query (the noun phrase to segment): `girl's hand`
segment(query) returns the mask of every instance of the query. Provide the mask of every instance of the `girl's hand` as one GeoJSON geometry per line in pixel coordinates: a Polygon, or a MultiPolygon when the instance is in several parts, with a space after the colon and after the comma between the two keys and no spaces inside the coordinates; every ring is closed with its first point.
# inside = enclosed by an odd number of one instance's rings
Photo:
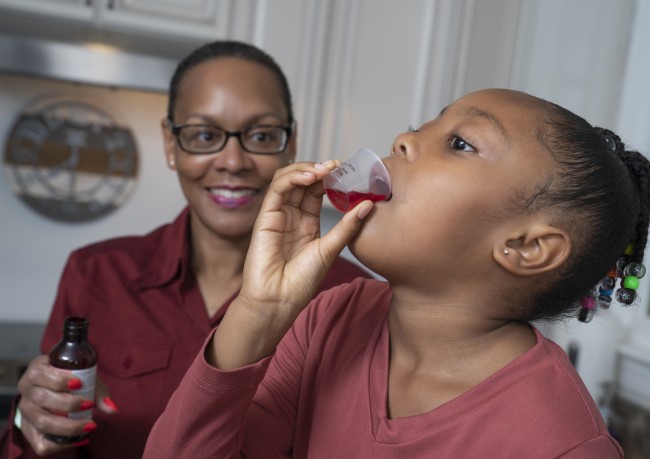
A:
{"type": "Polygon", "coordinates": [[[207,355],[208,361],[223,369],[236,368],[256,361],[272,352],[299,313],[313,297],[324,276],[344,247],[359,231],[363,220],[374,206],[370,200],[362,203],[346,214],[338,224],[321,239],[320,234],[320,214],[324,192],[322,180],[337,164],[334,160],[323,164],[297,163],[277,171],[267,193],[256,221],[244,268],[243,283],[239,296],[233,301],[215,335],[213,348],[207,355]]]}

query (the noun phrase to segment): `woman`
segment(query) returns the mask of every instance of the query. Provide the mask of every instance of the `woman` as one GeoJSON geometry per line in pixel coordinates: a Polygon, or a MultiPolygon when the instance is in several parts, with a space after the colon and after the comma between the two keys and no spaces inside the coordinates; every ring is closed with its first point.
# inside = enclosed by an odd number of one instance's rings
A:
{"type": "Polygon", "coordinates": [[[558,318],[593,306],[597,286],[619,260],[613,275],[626,277],[616,297],[623,301],[645,270],[641,262],[647,241],[650,188],[650,162],[639,153],[626,150],[614,133],[597,129],[561,107],[523,93],[506,90],[483,90],[460,98],[419,129],[398,136],[385,163],[392,181],[392,199],[380,203],[365,201],[347,213],[337,226],[320,239],[318,218],[324,189],[321,182],[335,164],[296,163],[277,173],[259,214],[245,265],[242,289],[213,335],[209,337],[149,436],[144,458],[200,457],[509,458],[622,458],[622,450],[608,432],[596,406],[565,353],[531,326],[531,320],[558,318]],[[305,309],[326,269],[347,243],[362,263],[386,278],[387,282],[363,279],[323,292],[305,309]]]}
{"type": "MultiPolygon", "coordinates": [[[[275,171],[295,160],[296,132],[289,89],[283,72],[269,55],[250,45],[237,42],[214,42],[197,49],[179,64],[170,84],[168,113],[161,126],[168,166],[176,171],[188,205],[173,223],[161,227],[145,236],[119,238],[94,244],[74,252],[68,260],[42,344],[42,352],[47,353],[60,338],[64,318],[69,315],[86,316],[90,322],[89,338],[99,355],[96,411],[91,422],[65,418],[55,414],[94,408],[92,404],[68,392],[80,383],[68,374],[49,367],[46,355],[35,359],[19,382],[20,398],[16,423],[3,440],[3,457],[30,457],[57,453],[55,457],[133,458],[142,456],[146,436],[211,329],[218,324],[241,285],[243,264],[255,219],[275,171]],[[48,440],[46,434],[69,436],[92,432],[89,438],[75,445],[58,445],[48,440]]],[[[339,257],[320,285],[320,291],[368,273],[339,257]]]]}

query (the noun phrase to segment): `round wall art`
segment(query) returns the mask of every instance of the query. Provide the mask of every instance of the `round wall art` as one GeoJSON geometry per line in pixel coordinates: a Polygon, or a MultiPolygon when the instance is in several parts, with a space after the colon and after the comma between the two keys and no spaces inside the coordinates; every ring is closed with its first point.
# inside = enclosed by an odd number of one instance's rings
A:
{"type": "Polygon", "coordinates": [[[138,168],[138,152],[134,136],[129,128],[120,124],[97,104],[71,98],[50,96],[31,103],[22,109],[9,131],[5,143],[4,159],[12,189],[18,197],[32,209],[45,217],[64,222],[85,222],[104,216],[123,204],[130,194],[137,180],[138,168]]]}

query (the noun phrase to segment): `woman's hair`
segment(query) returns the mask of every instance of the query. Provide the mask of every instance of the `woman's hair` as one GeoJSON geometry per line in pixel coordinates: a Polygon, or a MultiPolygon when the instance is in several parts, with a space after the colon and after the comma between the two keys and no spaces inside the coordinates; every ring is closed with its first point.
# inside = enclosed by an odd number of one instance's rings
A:
{"type": "Polygon", "coordinates": [[[173,120],[174,113],[179,85],[188,70],[208,60],[223,58],[235,58],[259,64],[268,69],[276,76],[283,101],[287,110],[289,124],[293,123],[293,115],[291,93],[285,76],[282,70],[272,57],[260,49],[252,45],[237,41],[216,41],[202,45],[187,56],[178,64],[170,82],[167,115],[168,119],[173,120]]]}
{"type": "Polygon", "coordinates": [[[580,117],[557,105],[538,99],[543,114],[537,137],[551,154],[557,166],[549,179],[526,205],[527,209],[551,208],[560,210],[557,214],[572,232],[572,251],[562,269],[533,300],[526,319],[530,321],[556,319],[574,316],[580,306],[580,300],[591,292],[623,255],[629,243],[634,247],[628,261],[641,262],[645,251],[649,225],[650,161],[637,151],[626,150],[625,146],[613,132],[592,126],[580,117]]]}

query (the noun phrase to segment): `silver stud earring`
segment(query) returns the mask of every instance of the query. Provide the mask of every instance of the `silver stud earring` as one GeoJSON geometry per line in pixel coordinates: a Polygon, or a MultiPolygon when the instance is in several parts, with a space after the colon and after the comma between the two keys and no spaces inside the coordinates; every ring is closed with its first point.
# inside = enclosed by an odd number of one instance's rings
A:
{"type": "Polygon", "coordinates": [[[506,256],[510,254],[508,253],[510,253],[508,249],[504,249],[503,252],[503,254],[506,256]]]}

